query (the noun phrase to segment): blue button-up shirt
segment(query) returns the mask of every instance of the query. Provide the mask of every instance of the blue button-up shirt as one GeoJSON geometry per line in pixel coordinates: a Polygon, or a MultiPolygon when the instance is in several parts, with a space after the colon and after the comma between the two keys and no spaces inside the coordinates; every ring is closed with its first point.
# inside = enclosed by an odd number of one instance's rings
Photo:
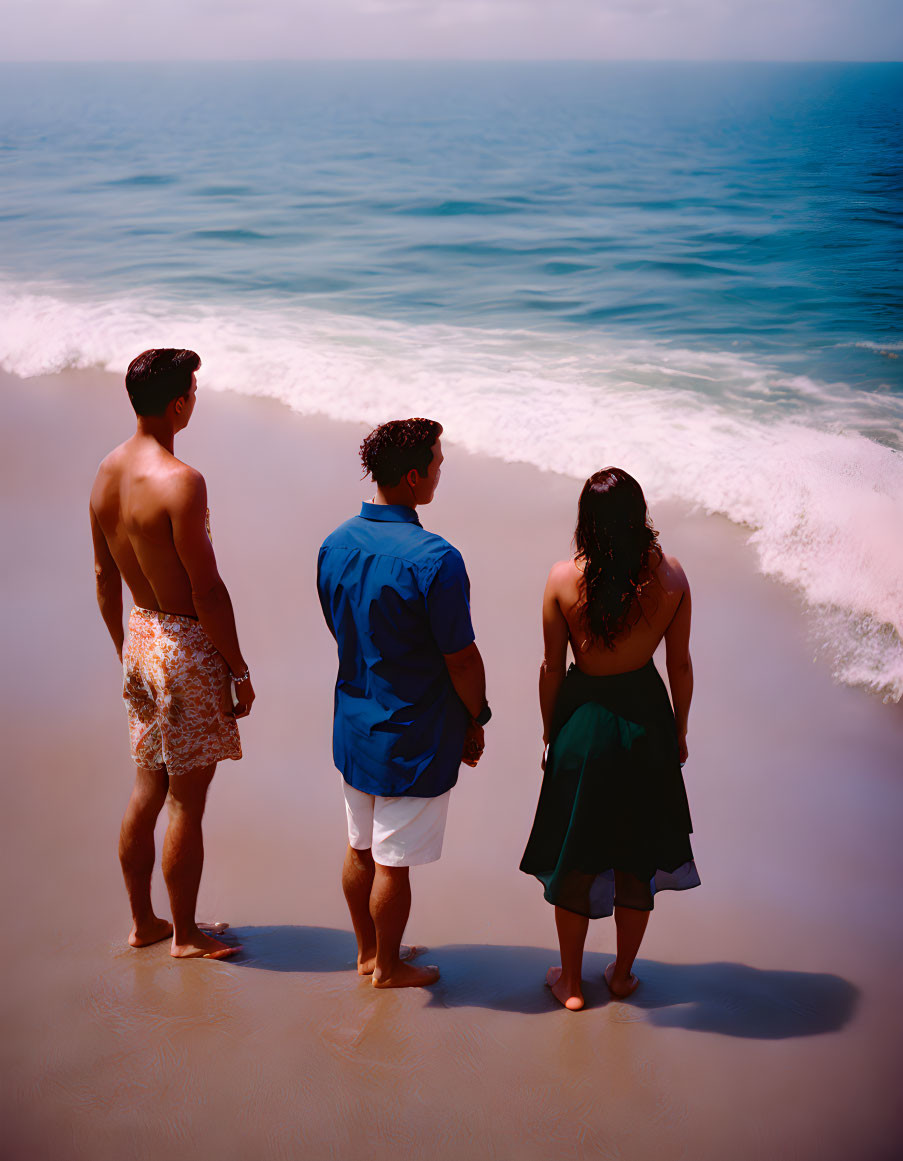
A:
{"type": "Polygon", "coordinates": [[[325,619],[338,645],[339,668],[335,696],[333,747],[335,763],[350,786],[373,795],[433,797],[448,791],[456,782],[470,716],[453,688],[443,656],[463,649],[474,640],[469,603],[469,582],[460,552],[442,538],[423,529],[414,510],[405,506],[363,503],[360,515],[343,523],[322,543],[318,565],[318,590],[325,619]]]}

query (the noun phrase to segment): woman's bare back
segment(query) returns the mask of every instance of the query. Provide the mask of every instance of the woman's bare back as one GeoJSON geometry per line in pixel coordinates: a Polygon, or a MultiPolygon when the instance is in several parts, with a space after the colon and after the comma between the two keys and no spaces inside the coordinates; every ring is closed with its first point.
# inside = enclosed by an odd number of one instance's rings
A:
{"type": "Polygon", "coordinates": [[[640,668],[648,662],[664,637],[688,591],[686,576],[678,560],[663,554],[658,563],[650,566],[649,582],[629,612],[626,625],[616,639],[612,649],[600,641],[594,641],[589,633],[583,616],[582,569],[579,562],[572,559],[558,562],[553,568],[549,579],[559,608],[567,624],[569,641],[577,668],[590,675],[599,676],[616,674],[640,668]]]}

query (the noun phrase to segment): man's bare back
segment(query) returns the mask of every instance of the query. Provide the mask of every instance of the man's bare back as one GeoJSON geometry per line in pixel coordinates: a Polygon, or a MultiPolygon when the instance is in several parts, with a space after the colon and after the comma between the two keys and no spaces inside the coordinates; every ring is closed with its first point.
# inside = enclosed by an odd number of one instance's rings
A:
{"type": "Polygon", "coordinates": [[[115,564],[139,607],[190,616],[197,616],[192,596],[191,580],[174,544],[172,511],[176,511],[183,520],[185,507],[206,508],[206,487],[202,476],[162,447],[156,440],[135,435],[110,453],[100,465],[91,495],[91,511],[115,564]]]}
{"type": "MultiPolygon", "coordinates": [[[[122,636],[117,637],[100,595],[107,582],[117,587],[124,578],[137,607],[197,618],[236,678],[247,670],[239,647],[230,598],[218,571],[209,535],[206,484],[201,474],[175,457],[173,447],[175,433],[186,427],[195,407],[196,379],[192,373],[189,393],[174,402],[172,416],[138,416],[138,431],[111,452],[100,465],[91,493],[90,510],[101,611],[121,654],[122,636]]],[[[236,716],[245,716],[254,695],[249,686],[240,690],[236,716]]]]}

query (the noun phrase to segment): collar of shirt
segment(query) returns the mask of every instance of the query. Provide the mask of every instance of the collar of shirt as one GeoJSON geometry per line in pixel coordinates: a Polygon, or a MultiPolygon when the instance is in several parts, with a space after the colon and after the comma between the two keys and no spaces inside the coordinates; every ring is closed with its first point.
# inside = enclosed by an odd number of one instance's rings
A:
{"type": "Polygon", "coordinates": [[[360,517],[372,521],[413,523],[419,526],[420,522],[415,510],[404,505],[391,505],[362,502],[360,517]]]}

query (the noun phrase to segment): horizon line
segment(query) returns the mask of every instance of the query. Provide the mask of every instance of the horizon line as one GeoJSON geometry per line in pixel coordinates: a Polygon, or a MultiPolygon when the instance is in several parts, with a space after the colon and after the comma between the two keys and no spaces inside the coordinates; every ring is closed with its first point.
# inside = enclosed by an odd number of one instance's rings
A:
{"type": "Polygon", "coordinates": [[[874,65],[903,64],[903,58],[857,58],[669,57],[457,57],[450,56],[358,57],[311,56],[307,57],[264,56],[256,57],[133,57],[79,58],[13,58],[0,56],[1,64],[131,65],[136,64],[198,65],[221,64],[466,64],[488,65],[525,64],[653,64],[698,65],[725,64],[799,65],[842,64],[874,65]]]}

